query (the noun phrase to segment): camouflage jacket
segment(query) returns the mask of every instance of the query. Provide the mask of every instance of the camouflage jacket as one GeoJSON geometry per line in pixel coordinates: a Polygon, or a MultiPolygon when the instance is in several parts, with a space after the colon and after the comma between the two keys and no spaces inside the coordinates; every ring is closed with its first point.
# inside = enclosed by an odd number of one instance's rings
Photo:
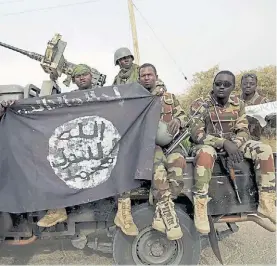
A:
{"type": "Polygon", "coordinates": [[[223,148],[223,142],[227,139],[232,141],[239,147],[249,140],[250,136],[248,128],[248,123],[245,112],[245,107],[243,102],[238,97],[234,95],[230,95],[229,99],[227,103],[224,107],[220,107],[211,96],[205,99],[200,98],[194,101],[191,106],[190,111],[192,116],[198,109],[197,116],[192,120],[191,133],[191,140],[196,144],[203,144],[212,146],[215,148],[219,149],[223,148]],[[204,103],[208,104],[207,108],[199,107],[204,103]]]}
{"type": "MultiPolygon", "coordinates": [[[[121,71],[119,72],[117,76],[115,76],[114,80],[112,85],[118,85],[127,84],[135,82],[137,82],[139,77],[139,66],[135,64],[133,64],[132,68],[124,74],[121,74],[121,71]]],[[[164,88],[162,89],[165,91],[167,91],[167,89],[164,82],[160,79],[158,79],[156,83],[156,87],[164,88]]]]}
{"type": "Polygon", "coordinates": [[[241,95],[241,100],[244,101],[246,107],[247,106],[252,105],[256,105],[266,103],[268,102],[268,99],[267,98],[260,95],[259,95],[257,91],[256,91],[252,98],[251,99],[246,101],[246,100],[243,99],[243,95],[241,95]]]}
{"type": "MultiPolygon", "coordinates": [[[[175,95],[164,91],[163,95],[162,96],[162,101],[161,120],[162,120],[168,123],[169,122],[173,119],[175,118],[179,119],[181,127],[183,127],[185,123],[186,117],[185,113],[175,95]]],[[[158,89],[159,91],[160,89],[160,87],[158,85],[153,91],[149,91],[154,95],[158,89]]]]}
{"type": "MultiPolygon", "coordinates": [[[[247,116],[249,117],[247,117],[249,124],[249,131],[252,139],[257,141],[260,140],[261,134],[262,136],[263,129],[259,123],[255,118],[247,116]]],[[[243,99],[243,95],[241,95],[241,100],[243,100],[246,106],[257,105],[269,102],[267,98],[260,95],[259,95],[257,91],[256,91],[252,98],[249,100],[248,101],[244,100],[243,99]]]]}

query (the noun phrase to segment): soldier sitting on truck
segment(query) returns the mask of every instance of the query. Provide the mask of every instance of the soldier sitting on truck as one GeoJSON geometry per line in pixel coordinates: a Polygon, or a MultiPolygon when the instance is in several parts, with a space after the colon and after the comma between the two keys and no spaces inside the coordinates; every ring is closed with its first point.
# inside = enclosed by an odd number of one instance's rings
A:
{"type": "MultiPolygon", "coordinates": [[[[269,102],[267,98],[260,95],[257,91],[257,76],[251,73],[247,73],[242,76],[241,83],[242,94],[241,95],[241,100],[243,100],[245,104],[245,106],[256,105],[257,105],[269,102]]],[[[255,118],[251,117],[247,117],[249,124],[249,128],[250,134],[252,139],[255,140],[259,141],[262,133],[262,128],[258,121],[255,118]]]]}
{"type": "Polygon", "coordinates": [[[209,185],[212,175],[214,164],[218,151],[226,151],[231,166],[242,161],[243,157],[253,160],[259,192],[259,204],[257,212],[259,216],[268,218],[271,222],[276,223],[275,191],[275,181],[274,164],[272,150],[270,146],[257,141],[251,140],[248,128],[248,122],[246,118],[244,103],[238,97],[231,94],[235,86],[235,77],[233,73],[229,71],[221,71],[215,76],[213,84],[213,88],[209,96],[205,99],[198,99],[193,102],[191,106],[192,113],[204,102],[209,103],[207,108],[201,108],[191,127],[191,138],[194,144],[195,166],[194,179],[195,177],[194,198],[194,221],[196,228],[200,233],[207,234],[210,230],[207,214],[207,205],[210,199],[208,196],[209,185]]]}
{"type": "MultiPolygon", "coordinates": [[[[152,184],[154,197],[156,201],[156,208],[152,226],[153,228],[166,234],[169,240],[173,240],[180,239],[183,234],[176,214],[172,197],[179,195],[183,187],[183,172],[186,162],[182,154],[181,148],[176,148],[166,158],[161,147],[156,145],[154,160],[154,174],[152,184]]],[[[163,107],[160,119],[168,123],[168,129],[170,134],[175,135],[184,125],[185,119],[185,115],[177,99],[173,94],[165,92],[159,88],[156,87],[156,82],[158,78],[156,68],[151,64],[143,64],[139,69],[139,81],[141,85],[155,95],[163,95],[162,100],[163,107]]],[[[118,200],[118,211],[115,218],[115,223],[126,235],[136,235],[139,233],[131,215],[131,209],[130,192],[125,192],[118,200]]]]}
{"type": "MultiPolygon", "coordinates": [[[[88,66],[84,64],[80,64],[74,67],[72,74],[72,82],[76,84],[79,90],[84,90],[93,88],[92,87],[92,79],[91,68],[88,66]]],[[[47,213],[43,218],[38,221],[37,225],[41,227],[50,227],[55,225],[60,222],[67,220],[67,215],[65,207],[60,209],[56,209],[48,210],[47,213]]]]}

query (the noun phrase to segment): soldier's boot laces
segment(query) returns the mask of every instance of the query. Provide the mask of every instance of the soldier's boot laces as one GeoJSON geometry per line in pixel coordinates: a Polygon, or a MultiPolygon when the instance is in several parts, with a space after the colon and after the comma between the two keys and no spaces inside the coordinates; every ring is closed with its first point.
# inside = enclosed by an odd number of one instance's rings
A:
{"type": "Polygon", "coordinates": [[[170,193],[166,193],[161,200],[157,204],[157,206],[159,210],[165,226],[165,231],[168,239],[171,240],[176,240],[182,238],[183,234],[179,222],[174,206],[174,202],[172,200],[170,196],[170,193]]]}
{"type": "Polygon", "coordinates": [[[259,200],[259,204],[258,209],[257,211],[259,216],[267,218],[273,223],[276,224],[276,208],[275,204],[276,198],[275,192],[260,192],[259,195],[260,199],[259,200]]]}
{"type": "Polygon", "coordinates": [[[63,222],[67,220],[67,216],[66,209],[64,208],[60,209],[56,209],[48,210],[45,216],[37,222],[37,225],[41,227],[50,227],[55,225],[58,223],[59,223],[63,222]]]}
{"type": "Polygon", "coordinates": [[[207,210],[207,205],[211,198],[210,198],[206,195],[196,195],[193,197],[194,201],[194,220],[195,226],[198,232],[202,234],[207,234],[210,232],[210,228],[208,219],[207,210]]]}
{"type": "Polygon", "coordinates": [[[156,207],[156,208],[152,224],[153,229],[154,229],[163,233],[166,233],[166,227],[160,213],[160,210],[157,204],[156,207]]]}
{"type": "Polygon", "coordinates": [[[115,217],[114,222],[120,229],[121,227],[122,232],[127,235],[134,236],[138,235],[139,232],[137,227],[133,220],[132,214],[131,211],[131,199],[129,198],[119,198],[118,201],[118,208],[117,213],[115,217]]]}

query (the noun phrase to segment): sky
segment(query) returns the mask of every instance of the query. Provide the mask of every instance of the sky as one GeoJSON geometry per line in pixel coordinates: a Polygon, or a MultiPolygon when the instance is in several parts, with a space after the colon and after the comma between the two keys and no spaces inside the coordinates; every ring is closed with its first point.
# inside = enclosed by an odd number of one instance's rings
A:
{"type": "MultiPolygon", "coordinates": [[[[240,71],[273,64],[276,65],[276,0],[147,0],[133,0],[135,7],[135,11],[140,57],[140,64],[148,62],[155,65],[159,76],[166,84],[170,92],[178,94],[186,91],[189,87],[189,82],[185,81],[182,72],[186,75],[191,84],[193,73],[207,70],[215,65],[219,64],[220,69],[228,69],[235,73],[240,71]]],[[[0,0],[0,41],[30,51],[44,54],[47,43],[56,33],[60,33],[67,44],[64,55],[67,60],[74,63],[86,63],[100,72],[107,75],[107,86],[111,84],[119,69],[114,64],[114,51],[121,47],[129,47],[133,52],[133,47],[127,0],[30,0],[0,0]]],[[[38,62],[24,56],[0,47],[0,71],[1,85],[16,84],[24,86],[30,83],[41,86],[43,80],[49,79],[48,74],[44,73],[38,62]]],[[[62,83],[66,76],[63,76],[58,80],[63,92],[76,88],[72,83],[68,89],[62,83]]]]}

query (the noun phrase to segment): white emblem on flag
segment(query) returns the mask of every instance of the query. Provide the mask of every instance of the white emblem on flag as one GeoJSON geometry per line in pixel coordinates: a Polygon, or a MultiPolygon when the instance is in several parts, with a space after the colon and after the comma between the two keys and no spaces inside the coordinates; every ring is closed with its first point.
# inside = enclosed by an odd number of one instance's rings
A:
{"type": "Polygon", "coordinates": [[[80,117],[65,123],[56,128],[53,135],[49,138],[49,154],[47,158],[56,175],[67,184],[70,188],[79,189],[92,188],[99,185],[108,180],[115,165],[116,165],[119,148],[119,141],[121,137],[118,131],[110,121],[98,116],[86,116],[84,117],[80,117]]]}

